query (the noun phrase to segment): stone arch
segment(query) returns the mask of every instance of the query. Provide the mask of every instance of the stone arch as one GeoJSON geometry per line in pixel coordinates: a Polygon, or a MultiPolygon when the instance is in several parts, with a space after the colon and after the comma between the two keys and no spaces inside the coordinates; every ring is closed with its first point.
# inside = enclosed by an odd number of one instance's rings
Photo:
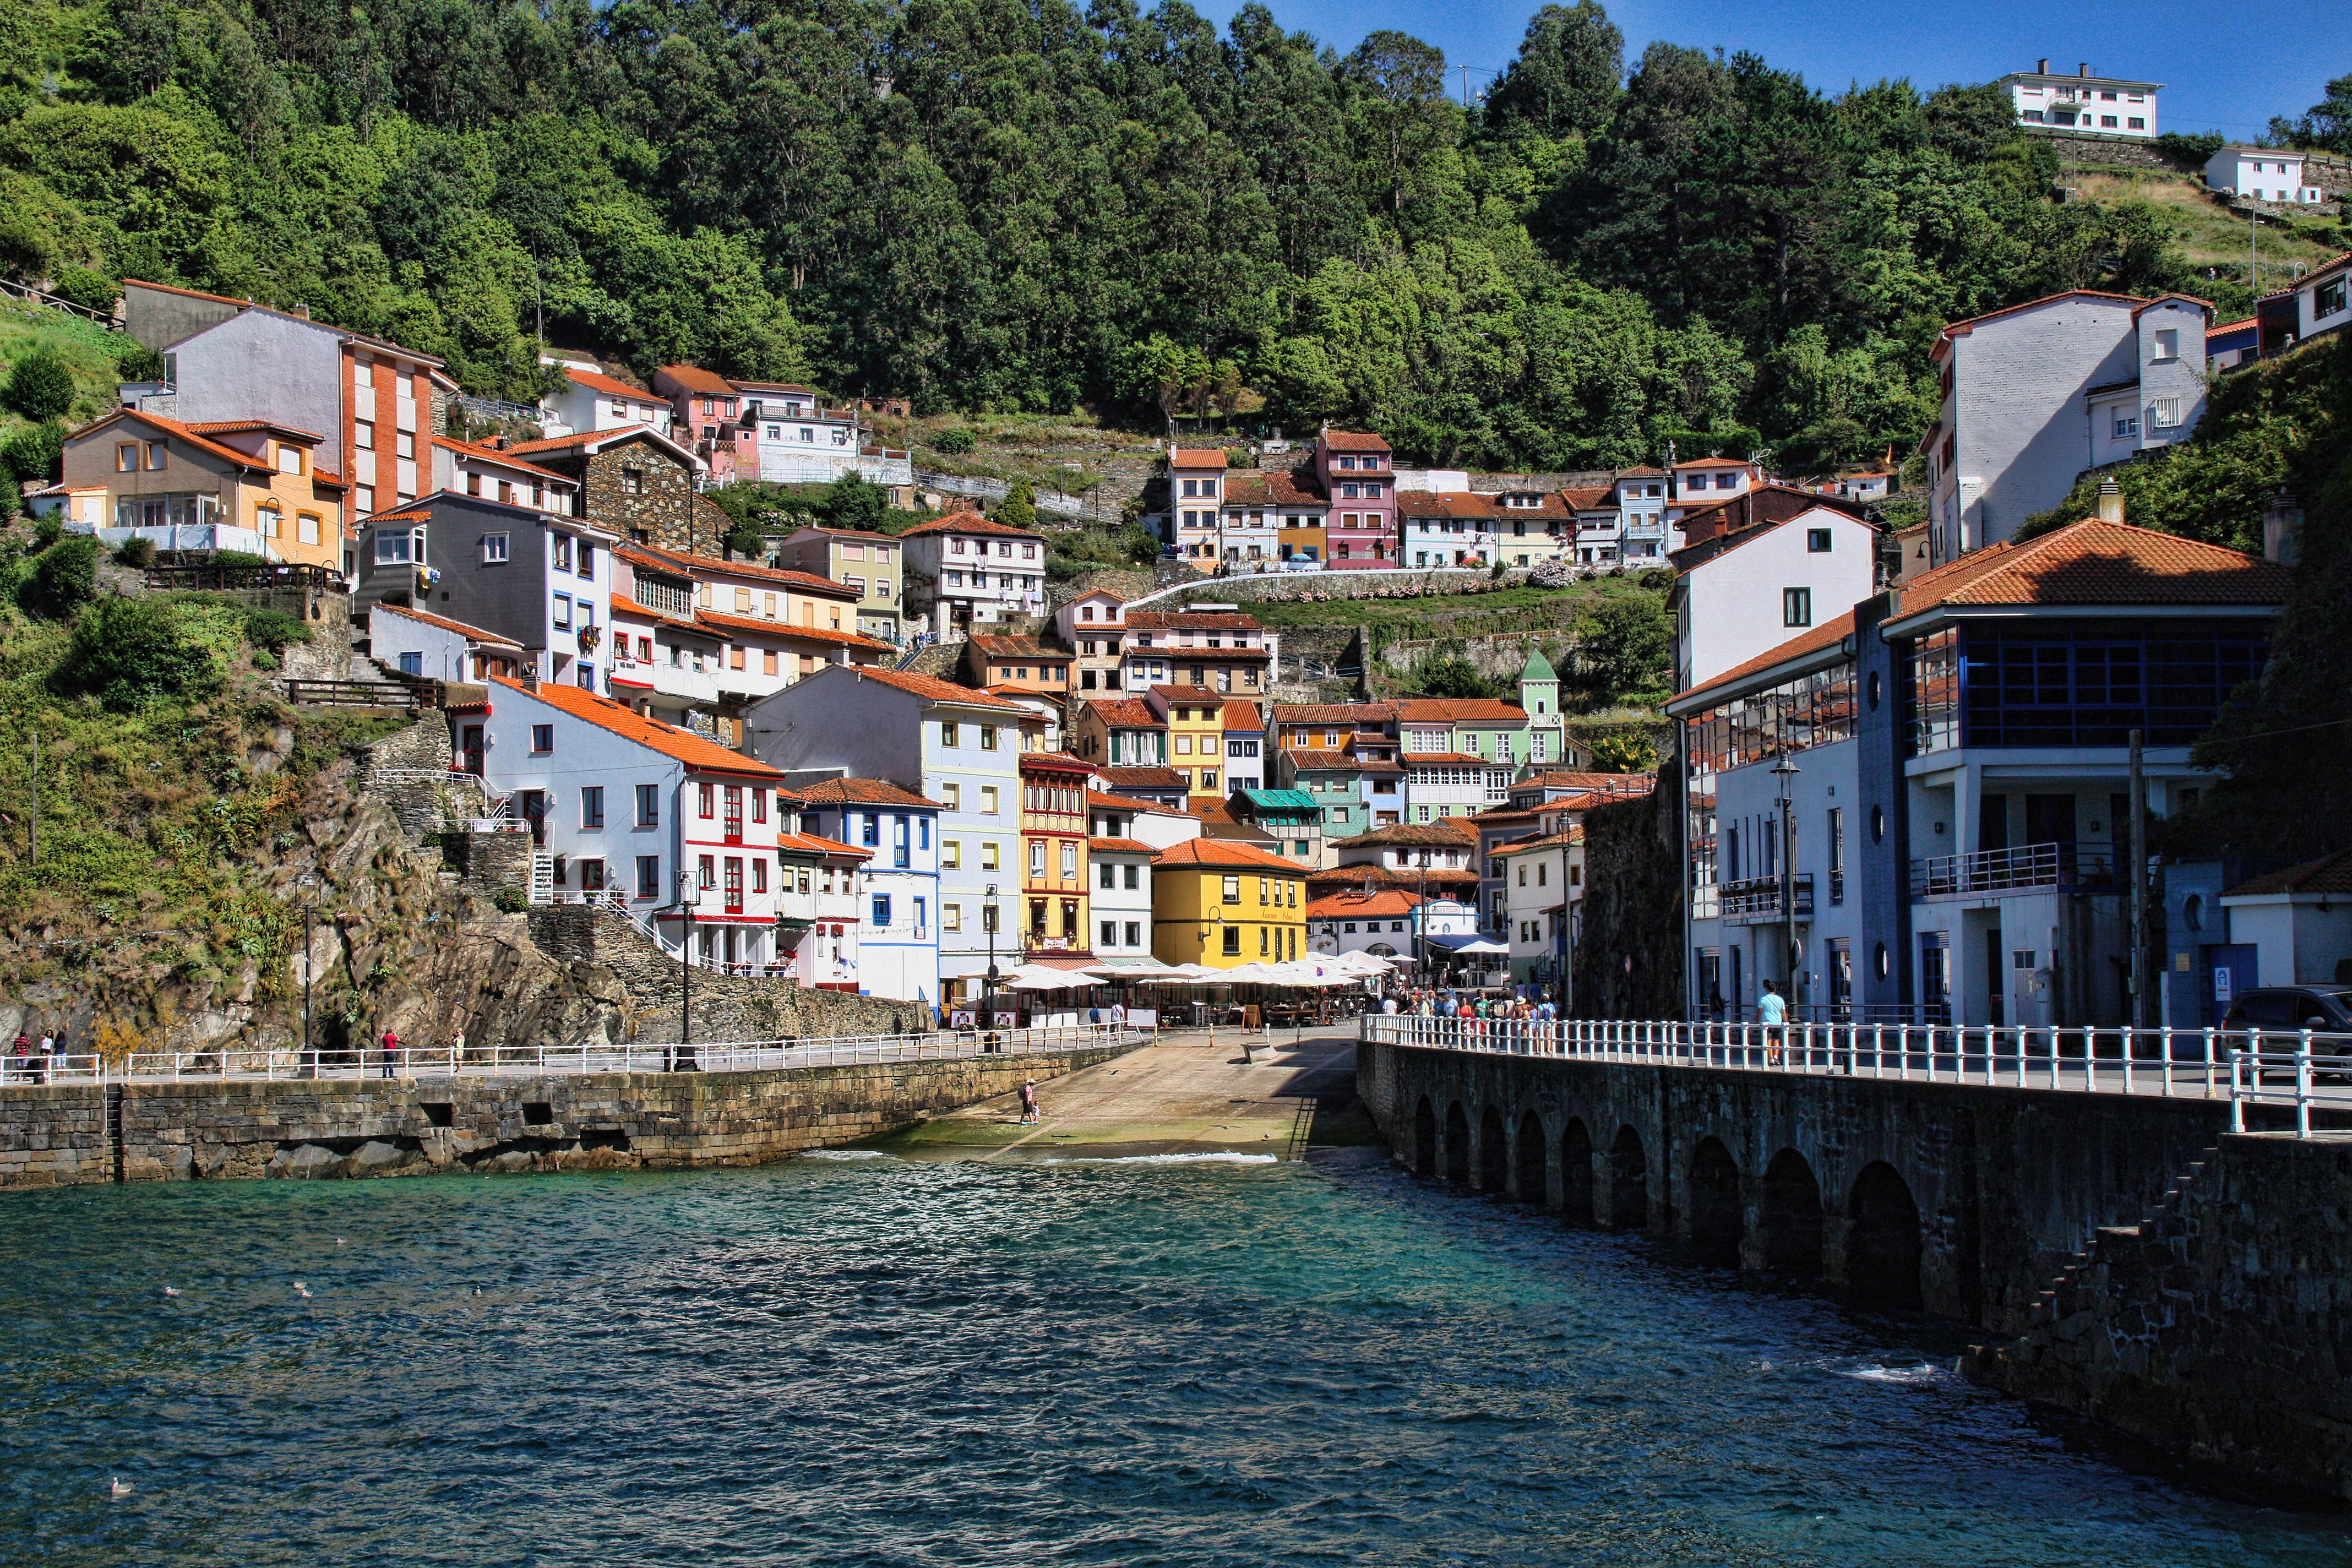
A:
{"type": "Polygon", "coordinates": [[[1523,1114],[1512,1149],[1514,1168],[1513,1194],[1519,1202],[1541,1205],[1549,1201],[1546,1164],[1546,1143],[1541,1121],[1534,1110],[1523,1114]]]}
{"type": "Polygon", "coordinates": [[[1465,1184],[1470,1179],[1470,1131],[1467,1118],[1462,1103],[1457,1100],[1450,1104],[1447,1111],[1444,1144],[1444,1166],[1446,1180],[1465,1184]]]}
{"type": "Polygon", "coordinates": [[[1437,1132],[1435,1116],[1429,1098],[1425,1095],[1420,1099],[1414,1113],[1414,1128],[1411,1153],[1412,1167],[1416,1174],[1425,1178],[1434,1178],[1437,1168],[1437,1132]]]}
{"type": "Polygon", "coordinates": [[[1564,1126],[1559,1142],[1562,1217],[1570,1223],[1587,1225],[1594,1224],[1594,1148],[1588,1130],[1582,1119],[1572,1116],[1564,1126]]]}
{"type": "Polygon", "coordinates": [[[1622,1124],[1610,1150],[1611,1185],[1608,1225],[1618,1229],[1634,1228],[1647,1225],[1648,1208],[1646,1154],[1640,1134],[1631,1124],[1622,1124]]]}
{"type": "Polygon", "coordinates": [[[1846,1288],[1853,1300],[1864,1304],[1890,1309],[1918,1309],[1921,1304],[1920,1274],[1922,1238],[1919,1212],[1906,1183],[1889,1163],[1874,1161],[1861,1171],[1850,1193],[1844,1255],[1846,1288]]]}
{"type": "Polygon", "coordinates": [[[1692,1154],[1689,1193],[1689,1244],[1696,1259],[1707,1267],[1738,1268],[1744,1225],[1738,1168],[1722,1140],[1709,1135],[1697,1144],[1692,1154]]]}
{"type": "Polygon", "coordinates": [[[1767,1270],[1816,1279],[1822,1271],[1823,1218],[1819,1183],[1809,1162],[1794,1149],[1785,1148],[1775,1154],[1767,1168],[1762,1185],[1760,1214],[1761,1267],[1767,1270]]]}
{"type": "Polygon", "coordinates": [[[1482,1192],[1499,1193],[1505,1190],[1507,1182],[1508,1160],[1507,1140],[1503,1118],[1496,1108],[1490,1105],[1482,1111],[1478,1135],[1476,1187],[1482,1192]]]}

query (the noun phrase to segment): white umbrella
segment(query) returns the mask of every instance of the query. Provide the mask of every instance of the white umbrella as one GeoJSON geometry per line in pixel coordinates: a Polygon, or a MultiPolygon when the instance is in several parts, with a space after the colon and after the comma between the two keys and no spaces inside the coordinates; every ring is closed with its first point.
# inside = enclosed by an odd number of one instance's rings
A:
{"type": "Polygon", "coordinates": [[[1086,972],[1032,963],[1017,966],[1001,983],[1002,988],[1015,991],[1052,991],[1089,987],[1097,983],[1086,972]]]}

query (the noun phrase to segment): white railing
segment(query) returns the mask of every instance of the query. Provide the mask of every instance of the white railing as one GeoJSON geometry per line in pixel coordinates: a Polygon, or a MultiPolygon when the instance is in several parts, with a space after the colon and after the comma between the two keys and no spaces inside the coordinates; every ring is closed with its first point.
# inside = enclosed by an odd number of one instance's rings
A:
{"type": "Polygon", "coordinates": [[[1465,1019],[1367,1015],[1359,1023],[1362,1040],[1423,1048],[1688,1068],[1852,1077],[1989,1087],[2231,1100],[2234,1131],[2242,1131],[2246,1105],[2294,1107],[2299,1135],[2309,1135],[2311,1108],[2352,1112],[2352,1035],[2107,1026],[2007,1027],[1801,1021],[1774,1026],[1750,1022],[1696,1023],[1662,1020],[1566,1020],[1465,1019]]]}
{"type": "Polygon", "coordinates": [[[1011,1029],[774,1040],[478,1047],[464,1050],[403,1047],[388,1054],[377,1047],[305,1053],[299,1047],[140,1053],[112,1059],[91,1055],[0,1058],[0,1088],[51,1084],[245,1080],[419,1080],[487,1077],[553,1077],[680,1071],[763,1071],[913,1061],[964,1059],[1000,1055],[1043,1057],[1147,1039],[1150,1032],[1126,1025],[1081,1024],[1011,1029]]]}

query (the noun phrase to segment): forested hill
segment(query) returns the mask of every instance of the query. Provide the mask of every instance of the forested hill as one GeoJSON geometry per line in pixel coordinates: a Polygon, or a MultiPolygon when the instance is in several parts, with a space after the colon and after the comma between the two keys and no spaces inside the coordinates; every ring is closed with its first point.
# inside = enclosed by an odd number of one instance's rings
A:
{"type": "Polygon", "coordinates": [[[1298,426],[1325,416],[1370,423],[1418,458],[1555,471],[1655,459],[1666,437],[1727,451],[1761,437],[1853,457],[1916,438],[1931,415],[1926,352],[1941,321],[2074,285],[2154,289],[2183,280],[2151,212],[2050,202],[2049,155],[2015,136],[1998,94],[1882,84],[1828,98],[1760,60],[1654,44],[1628,69],[1619,32],[1593,4],[1537,14],[1517,62],[1474,111],[1448,100],[1441,55],[1406,36],[1378,32],[1343,54],[1281,28],[1255,4],[1219,28],[1183,5],[1052,0],[10,0],[0,21],[0,268],[95,291],[126,274],[253,297],[445,353],[473,391],[532,391],[538,334],[650,366],[688,357],[741,374],[812,377],[836,391],[910,394],[921,407],[1017,411],[1195,397],[1298,426]]]}

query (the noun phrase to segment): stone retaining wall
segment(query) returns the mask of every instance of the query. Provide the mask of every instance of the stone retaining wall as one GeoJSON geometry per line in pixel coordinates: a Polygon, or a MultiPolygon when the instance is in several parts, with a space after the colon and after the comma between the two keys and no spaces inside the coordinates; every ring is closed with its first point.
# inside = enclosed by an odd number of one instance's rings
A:
{"type": "Polygon", "coordinates": [[[2352,1501],[2352,1136],[2225,1135],[2213,1156],[2177,1186],[2156,1215],[2133,1226],[2101,1229],[2080,1260],[2040,1300],[2025,1334],[2007,1345],[1973,1347],[1966,1367],[1975,1380],[2102,1425],[2240,1479],[2352,1501]]]}
{"type": "MultiPolygon", "coordinates": [[[[1052,1054],[768,1071],[339,1081],[194,1081],[122,1086],[123,1178],[128,1181],[356,1176],[756,1164],[806,1150],[856,1142],[962,1106],[1015,1092],[1024,1079],[1046,1079],[1119,1057],[1130,1045],[1052,1054]]],[[[103,1087],[0,1087],[0,1188],[88,1184],[114,1179],[105,1123],[103,1087]]]]}

